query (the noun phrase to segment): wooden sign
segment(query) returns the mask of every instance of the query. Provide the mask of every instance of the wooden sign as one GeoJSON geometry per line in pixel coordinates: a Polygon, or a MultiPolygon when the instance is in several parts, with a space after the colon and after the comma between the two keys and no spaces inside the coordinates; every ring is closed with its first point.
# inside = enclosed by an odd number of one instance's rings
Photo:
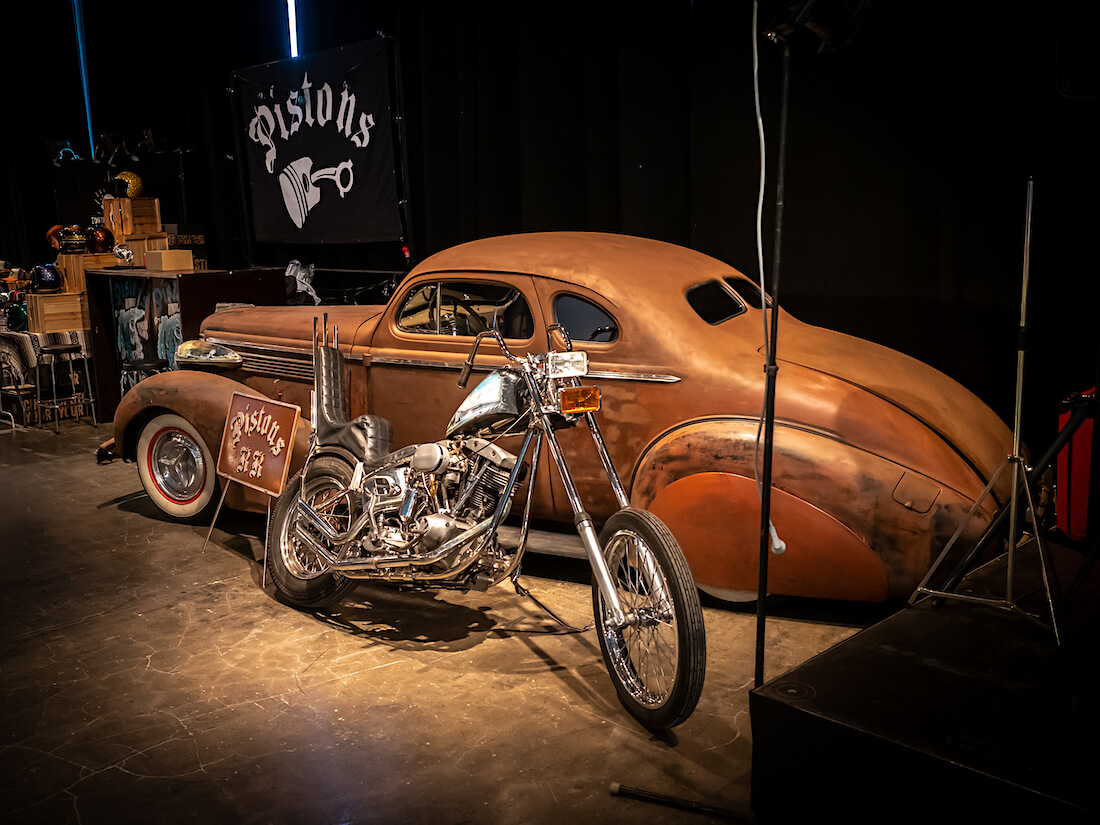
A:
{"type": "Polygon", "coordinates": [[[217,464],[218,475],[276,497],[281,493],[286,482],[300,407],[276,401],[235,392],[230,403],[217,464]]]}

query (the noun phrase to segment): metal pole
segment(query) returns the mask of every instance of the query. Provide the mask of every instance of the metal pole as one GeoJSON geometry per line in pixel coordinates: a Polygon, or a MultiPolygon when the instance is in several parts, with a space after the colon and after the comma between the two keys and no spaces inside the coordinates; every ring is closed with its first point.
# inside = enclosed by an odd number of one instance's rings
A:
{"type": "MultiPolygon", "coordinates": [[[[790,46],[783,40],[782,82],[778,157],[772,273],[770,343],[766,368],[762,476],[758,595],[757,602],[755,687],[760,687],[764,680],[764,651],[768,562],[771,543],[771,489],[776,377],[777,372],[776,357],[779,302],[778,296],[779,284],[784,196],[787,114],[789,94],[790,66],[790,46]]],[[[780,39],[772,34],[774,40],[780,39]]]]}
{"type": "Polygon", "coordinates": [[[230,114],[230,122],[234,124],[233,135],[235,156],[234,158],[238,173],[238,193],[241,200],[240,214],[245,268],[251,268],[254,262],[252,237],[253,227],[251,203],[247,175],[247,159],[240,135],[243,130],[243,116],[240,111],[239,90],[235,84],[240,80],[239,75],[234,74],[231,83],[226,89],[231,109],[230,114]]]}
{"type": "Polygon", "coordinates": [[[1018,524],[1018,494],[1020,471],[1021,427],[1025,356],[1030,244],[1033,188],[1033,179],[1029,177],[1027,189],[1020,318],[1019,322],[1013,448],[1012,486],[1007,555],[1006,603],[1014,605],[1014,568],[1016,539],[1018,524]]]}

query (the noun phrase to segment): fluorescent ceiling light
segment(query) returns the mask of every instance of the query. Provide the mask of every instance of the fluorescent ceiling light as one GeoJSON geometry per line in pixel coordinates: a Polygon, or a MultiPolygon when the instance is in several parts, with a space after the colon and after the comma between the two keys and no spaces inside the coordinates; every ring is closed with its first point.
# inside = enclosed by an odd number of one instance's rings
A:
{"type": "Polygon", "coordinates": [[[298,45],[296,15],[295,0],[287,0],[289,37],[291,57],[294,58],[298,57],[298,45]]]}

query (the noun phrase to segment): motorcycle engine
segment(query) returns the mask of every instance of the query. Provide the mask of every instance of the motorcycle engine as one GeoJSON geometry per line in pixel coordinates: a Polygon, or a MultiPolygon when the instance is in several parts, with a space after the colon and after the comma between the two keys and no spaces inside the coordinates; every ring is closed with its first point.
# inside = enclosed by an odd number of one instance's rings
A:
{"type": "Polygon", "coordinates": [[[497,506],[516,460],[514,455],[483,439],[465,437],[409,447],[399,465],[392,465],[365,478],[362,489],[364,509],[372,513],[373,530],[361,540],[361,549],[368,555],[398,553],[409,556],[411,563],[416,556],[430,553],[438,547],[491,515],[497,506]]]}

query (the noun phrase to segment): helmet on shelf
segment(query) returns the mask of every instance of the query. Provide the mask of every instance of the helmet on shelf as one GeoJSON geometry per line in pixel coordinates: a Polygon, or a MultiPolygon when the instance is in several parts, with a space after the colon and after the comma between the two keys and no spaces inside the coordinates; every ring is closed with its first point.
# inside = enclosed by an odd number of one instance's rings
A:
{"type": "Polygon", "coordinates": [[[86,249],[86,237],[83,228],[78,225],[72,225],[64,226],[58,231],[58,236],[60,244],[59,248],[62,253],[83,253],[86,249]]]}
{"type": "Polygon", "coordinates": [[[91,224],[85,230],[87,248],[90,253],[99,254],[111,253],[115,243],[113,233],[103,224],[103,218],[92,218],[91,224]]]}
{"type": "Polygon", "coordinates": [[[59,268],[53,264],[41,264],[34,267],[31,271],[31,290],[37,293],[48,293],[62,291],[62,274],[59,268]]]}
{"type": "Polygon", "coordinates": [[[24,303],[17,301],[12,301],[5,309],[8,327],[11,331],[20,332],[26,331],[28,326],[28,320],[26,306],[24,303]]]}
{"type": "Polygon", "coordinates": [[[135,198],[140,196],[142,189],[142,180],[137,174],[130,171],[121,171],[115,178],[116,181],[123,181],[126,185],[126,191],[124,196],[130,198],[135,198]]]}

